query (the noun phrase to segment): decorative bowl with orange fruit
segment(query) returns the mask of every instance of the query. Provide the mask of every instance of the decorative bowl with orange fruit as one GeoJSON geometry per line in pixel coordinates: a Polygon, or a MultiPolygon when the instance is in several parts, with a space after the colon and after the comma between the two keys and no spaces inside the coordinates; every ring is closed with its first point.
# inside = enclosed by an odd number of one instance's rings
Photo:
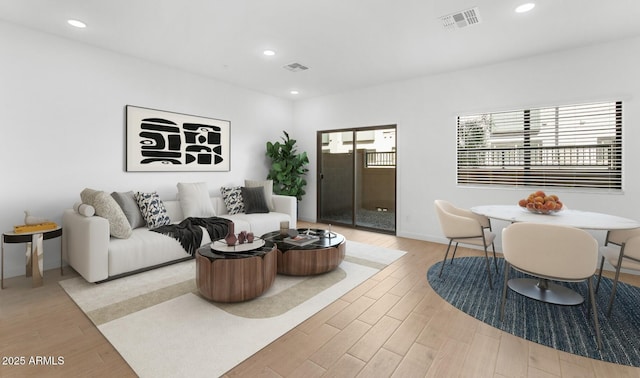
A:
{"type": "Polygon", "coordinates": [[[533,213],[542,214],[551,214],[560,211],[563,207],[563,203],[559,199],[557,195],[553,194],[548,195],[543,191],[539,190],[530,194],[527,198],[520,200],[518,204],[519,206],[524,208],[533,213]]]}

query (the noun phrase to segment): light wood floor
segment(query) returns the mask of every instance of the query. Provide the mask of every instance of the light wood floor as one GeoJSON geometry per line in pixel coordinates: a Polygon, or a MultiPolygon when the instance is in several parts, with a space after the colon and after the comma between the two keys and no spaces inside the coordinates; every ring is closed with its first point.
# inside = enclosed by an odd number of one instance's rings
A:
{"type": "MultiPolygon", "coordinates": [[[[495,329],[455,309],[435,294],[426,281],[426,269],[442,258],[446,246],[388,235],[333,227],[350,240],[407,251],[406,255],[388,267],[227,373],[227,377],[312,377],[316,376],[349,377],[452,377],[640,377],[640,369],[611,364],[572,355],[526,341],[495,329]]],[[[31,289],[29,278],[17,277],[5,280],[5,290],[0,291],[0,356],[4,362],[11,357],[26,357],[26,366],[0,366],[0,377],[57,376],[127,377],[136,375],[117,352],[60,288],[56,281],[77,275],[66,266],[64,277],[55,269],[45,272],[45,286],[31,289]],[[29,365],[30,357],[44,356],[51,359],[64,358],[64,364],[43,366],[29,365]]],[[[460,249],[458,256],[479,255],[477,250],[460,249]]],[[[640,276],[624,276],[625,281],[636,285],[640,284],[640,276]]],[[[301,227],[319,225],[300,223],[301,227]]]]}

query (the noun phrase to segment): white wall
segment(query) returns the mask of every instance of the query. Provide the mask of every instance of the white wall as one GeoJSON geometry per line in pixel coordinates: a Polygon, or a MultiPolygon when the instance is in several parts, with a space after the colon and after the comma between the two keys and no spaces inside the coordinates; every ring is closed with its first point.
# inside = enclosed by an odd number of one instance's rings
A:
{"type": "MultiPolygon", "coordinates": [[[[223,83],[0,22],[0,161],[2,176],[0,203],[0,230],[11,230],[13,225],[22,223],[24,209],[60,223],[62,211],[78,200],[80,192],[85,186],[108,191],[157,190],[162,197],[174,197],[177,182],[207,181],[213,190],[221,185],[240,184],[245,177],[261,178],[266,176],[268,163],[264,155],[264,141],[279,139],[283,129],[299,142],[299,150],[309,152],[311,162],[306,195],[300,206],[300,218],[308,220],[316,219],[316,131],[352,127],[397,124],[398,160],[398,236],[444,242],[433,209],[433,199],[446,198],[461,206],[498,203],[514,203],[531,190],[458,188],[455,183],[455,117],[460,114],[538,106],[620,99],[624,101],[624,138],[625,190],[623,194],[604,194],[556,190],[564,202],[573,208],[606,212],[638,219],[640,206],[639,149],[634,149],[634,142],[639,140],[640,110],[637,97],[640,93],[640,38],[632,39],[445,74],[412,79],[346,93],[300,101],[295,103],[243,89],[223,83]],[[232,133],[231,171],[222,173],[128,173],[124,171],[124,108],[126,104],[230,120],[232,133]]],[[[24,244],[8,244],[5,251],[5,277],[24,274],[24,244]]],[[[60,244],[58,239],[45,242],[45,269],[55,268],[59,263],[60,244]]]]}
{"type": "MultiPolygon", "coordinates": [[[[291,102],[158,65],[0,22],[0,153],[2,178],[0,202],[0,229],[6,231],[23,222],[23,211],[28,208],[34,214],[60,223],[63,210],[79,200],[79,192],[86,187],[108,191],[157,190],[162,198],[175,198],[177,182],[207,182],[213,194],[221,185],[242,184],[245,178],[263,179],[267,175],[268,162],[264,154],[266,140],[279,140],[282,131],[292,128],[292,106],[291,102]],[[231,121],[231,171],[202,173],[128,173],[124,171],[125,126],[123,108],[128,104],[231,121]]],[[[5,249],[5,278],[24,274],[24,244],[6,244],[5,249]]],[[[45,241],[45,270],[59,266],[60,239],[45,241]]]]}
{"type": "MultiPolygon", "coordinates": [[[[609,100],[623,100],[625,189],[623,194],[609,194],[554,190],[569,207],[640,219],[640,149],[636,147],[640,137],[640,55],[640,38],[626,40],[450,73],[397,82],[347,93],[300,101],[294,104],[295,133],[302,149],[309,151],[312,160],[307,193],[300,206],[300,218],[316,220],[316,131],[332,129],[380,125],[397,124],[398,167],[397,174],[397,234],[406,237],[444,242],[433,208],[434,199],[447,199],[462,207],[486,204],[515,204],[533,189],[473,189],[456,187],[456,115],[490,111],[521,109],[530,106],[558,105],[609,100]]],[[[605,234],[595,232],[595,236],[602,239],[605,234]]]]}

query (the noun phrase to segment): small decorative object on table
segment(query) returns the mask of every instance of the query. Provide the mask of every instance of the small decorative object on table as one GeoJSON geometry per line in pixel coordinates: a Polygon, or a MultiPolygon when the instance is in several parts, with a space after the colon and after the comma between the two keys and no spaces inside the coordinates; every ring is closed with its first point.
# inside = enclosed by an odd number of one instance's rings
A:
{"type": "Polygon", "coordinates": [[[241,231],[238,235],[238,243],[240,244],[244,244],[247,238],[247,232],[245,231],[241,231]]]}
{"type": "Polygon", "coordinates": [[[29,233],[42,232],[54,230],[60,227],[54,222],[47,222],[43,223],[28,225],[14,225],[14,233],[18,234],[29,233]]]}
{"type": "Polygon", "coordinates": [[[307,231],[299,234],[295,236],[292,236],[282,239],[287,243],[299,246],[304,246],[312,243],[319,240],[319,236],[315,235],[315,233],[312,234],[309,229],[307,231]]]}
{"type": "Polygon", "coordinates": [[[281,221],[280,224],[280,235],[284,236],[287,235],[288,235],[289,227],[289,222],[287,221],[281,221]]]}
{"type": "Polygon", "coordinates": [[[293,237],[288,237],[284,239],[284,242],[294,245],[299,246],[305,246],[315,242],[316,241],[320,239],[317,237],[308,237],[303,234],[293,237]]]}
{"type": "Polygon", "coordinates": [[[25,216],[24,221],[25,225],[34,225],[46,223],[50,223],[50,221],[46,219],[38,217],[32,216],[28,210],[24,210],[25,216]]]}
{"type": "Polygon", "coordinates": [[[228,228],[228,232],[224,240],[229,246],[233,246],[237,243],[237,238],[235,234],[234,224],[233,222],[229,222],[228,228]]]}
{"type": "Polygon", "coordinates": [[[24,225],[14,225],[14,233],[18,234],[23,233],[31,233],[41,231],[55,230],[59,227],[56,223],[46,219],[37,217],[30,215],[29,211],[25,210],[24,225]]]}
{"type": "Polygon", "coordinates": [[[253,243],[254,239],[254,235],[253,232],[248,232],[246,236],[247,243],[253,243]]]}
{"type": "Polygon", "coordinates": [[[563,207],[563,203],[559,199],[557,195],[553,194],[548,195],[543,191],[539,190],[530,194],[526,199],[522,199],[518,202],[519,206],[524,208],[531,212],[539,214],[551,214],[560,211],[563,207]]]}

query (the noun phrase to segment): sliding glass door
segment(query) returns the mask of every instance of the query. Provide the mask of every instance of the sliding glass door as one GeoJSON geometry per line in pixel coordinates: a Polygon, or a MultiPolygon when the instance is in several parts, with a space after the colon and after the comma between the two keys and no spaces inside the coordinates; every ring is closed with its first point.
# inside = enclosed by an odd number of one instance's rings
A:
{"type": "Polygon", "coordinates": [[[395,233],[396,173],[396,131],[395,126],[361,128],[333,131],[318,131],[319,168],[318,173],[318,219],[322,222],[369,229],[389,233],[395,233]]]}
{"type": "Polygon", "coordinates": [[[354,223],[353,211],[354,205],[354,163],[353,144],[342,140],[344,132],[320,132],[318,136],[321,147],[317,149],[321,152],[319,157],[318,198],[318,219],[326,223],[332,223],[350,225],[354,223]]]}

